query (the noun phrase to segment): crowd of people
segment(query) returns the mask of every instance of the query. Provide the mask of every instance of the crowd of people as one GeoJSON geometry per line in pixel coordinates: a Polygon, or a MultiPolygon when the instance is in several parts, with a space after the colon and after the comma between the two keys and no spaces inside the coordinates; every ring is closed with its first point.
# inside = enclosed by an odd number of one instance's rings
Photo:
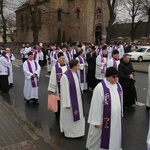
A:
{"type": "MultiPolygon", "coordinates": [[[[88,123],[90,123],[86,147],[90,150],[102,150],[106,149],[117,150],[122,150],[122,124],[123,110],[134,109],[134,105],[137,98],[135,83],[135,73],[131,62],[130,61],[130,55],[128,54],[127,45],[123,45],[120,43],[111,42],[108,46],[104,43],[97,45],[90,43],[87,47],[82,43],[78,42],[74,47],[67,43],[62,43],[59,47],[55,45],[48,45],[45,51],[42,42],[32,47],[27,44],[23,44],[20,51],[22,58],[23,66],[23,70],[25,78],[23,93],[24,93],[24,99],[28,105],[32,100],[33,104],[39,105],[38,98],[38,93],[40,78],[41,67],[47,66],[47,71],[49,75],[48,90],[50,93],[58,96],[58,110],[55,114],[57,119],[59,119],[60,127],[60,131],[63,132],[65,137],[70,138],[76,138],[84,136],[85,132],[85,124],[84,101],[83,96],[85,89],[93,92],[89,113],[88,123]]],[[[12,61],[16,59],[10,51],[10,48],[5,48],[2,45],[1,49],[0,64],[0,91],[6,92],[13,84],[13,80],[12,61]]]]}

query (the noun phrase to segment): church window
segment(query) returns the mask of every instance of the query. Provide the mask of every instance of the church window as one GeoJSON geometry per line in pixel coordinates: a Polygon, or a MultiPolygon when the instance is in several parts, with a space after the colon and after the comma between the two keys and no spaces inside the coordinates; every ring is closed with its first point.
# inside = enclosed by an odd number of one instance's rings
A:
{"type": "Polygon", "coordinates": [[[101,14],[101,10],[102,9],[98,8],[96,13],[97,15],[97,19],[100,18],[101,14]]]}
{"type": "Polygon", "coordinates": [[[77,19],[80,19],[80,9],[78,7],[76,10],[77,19]]]}
{"type": "Polygon", "coordinates": [[[58,21],[61,21],[62,19],[62,10],[60,8],[57,12],[58,21]]]}

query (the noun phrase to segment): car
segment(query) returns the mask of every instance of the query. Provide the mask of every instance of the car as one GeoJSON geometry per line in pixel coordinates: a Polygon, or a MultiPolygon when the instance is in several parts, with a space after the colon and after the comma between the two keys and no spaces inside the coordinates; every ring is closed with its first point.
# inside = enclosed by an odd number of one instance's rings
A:
{"type": "Polygon", "coordinates": [[[135,51],[130,52],[128,53],[130,56],[130,60],[132,60],[142,62],[144,60],[150,60],[150,46],[138,46],[138,49],[135,51]]]}

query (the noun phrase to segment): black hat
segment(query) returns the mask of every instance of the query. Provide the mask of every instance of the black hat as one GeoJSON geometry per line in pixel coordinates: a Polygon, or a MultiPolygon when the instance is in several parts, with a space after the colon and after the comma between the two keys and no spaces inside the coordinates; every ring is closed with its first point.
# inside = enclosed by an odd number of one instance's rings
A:
{"type": "Polygon", "coordinates": [[[106,50],[107,48],[107,46],[105,44],[102,48],[102,50],[106,50]]]}
{"type": "Polygon", "coordinates": [[[118,73],[117,69],[113,67],[110,67],[106,69],[106,75],[104,76],[108,77],[116,75],[118,75],[118,73]]]}
{"type": "Polygon", "coordinates": [[[113,50],[113,54],[112,52],[113,56],[115,54],[119,54],[119,51],[117,50],[113,50]]]}
{"type": "Polygon", "coordinates": [[[91,49],[94,50],[96,49],[95,46],[92,46],[91,49]]]}
{"type": "Polygon", "coordinates": [[[33,55],[33,54],[30,50],[30,53],[29,51],[27,55],[30,56],[28,55],[33,55]]]}
{"type": "Polygon", "coordinates": [[[81,48],[82,46],[80,43],[77,47],[81,48]]]}
{"type": "Polygon", "coordinates": [[[61,58],[59,57],[63,56],[65,55],[61,52],[58,53],[58,58],[61,58]]]}

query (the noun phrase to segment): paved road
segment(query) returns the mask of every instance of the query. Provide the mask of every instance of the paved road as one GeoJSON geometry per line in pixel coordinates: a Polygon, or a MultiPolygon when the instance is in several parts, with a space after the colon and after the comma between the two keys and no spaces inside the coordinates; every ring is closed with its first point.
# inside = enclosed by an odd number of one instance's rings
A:
{"type": "MultiPolygon", "coordinates": [[[[45,67],[42,68],[40,82],[39,94],[39,98],[40,106],[36,107],[32,105],[26,105],[23,99],[23,90],[24,78],[22,70],[22,65],[21,60],[18,60],[14,61],[14,86],[7,95],[3,96],[3,99],[13,106],[14,109],[17,114],[34,125],[36,128],[35,132],[40,132],[42,135],[42,131],[44,137],[49,140],[50,139],[54,142],[55,142],[58,148],[64,150],[84,150],[85,148],[86,139],[88,130],[88,124],[86,123],[86,136],[80,139],[68,139],[63,136],[64,135],[60,133],[59,128],[59,124],[57,120],[55,120],[55,116],[53,112],[47,110],[47,95],[50,93],[47,91],[48,81],[49,79],[45,67]]],[[[123,121],[124,125],[124,133],[123,137],[124,139],[123,144],[124,150],[146,150],[146,139],[148,128],[148,116],[149,116],[145,109],[145,105],[144,105],[146,97],[147,91],[147,74],[140,73],[136,73],[136,81],[137,79],[136,85],[138,97],[139,104],[136,106],[136,110],[134,111],[125,111],[124,113],[124,117],[123,121]]],[[[93,92],[86,92],[84,95],[85,102],[86,120],[87,120],[90,104],[92,93],[93,92]]]]}

